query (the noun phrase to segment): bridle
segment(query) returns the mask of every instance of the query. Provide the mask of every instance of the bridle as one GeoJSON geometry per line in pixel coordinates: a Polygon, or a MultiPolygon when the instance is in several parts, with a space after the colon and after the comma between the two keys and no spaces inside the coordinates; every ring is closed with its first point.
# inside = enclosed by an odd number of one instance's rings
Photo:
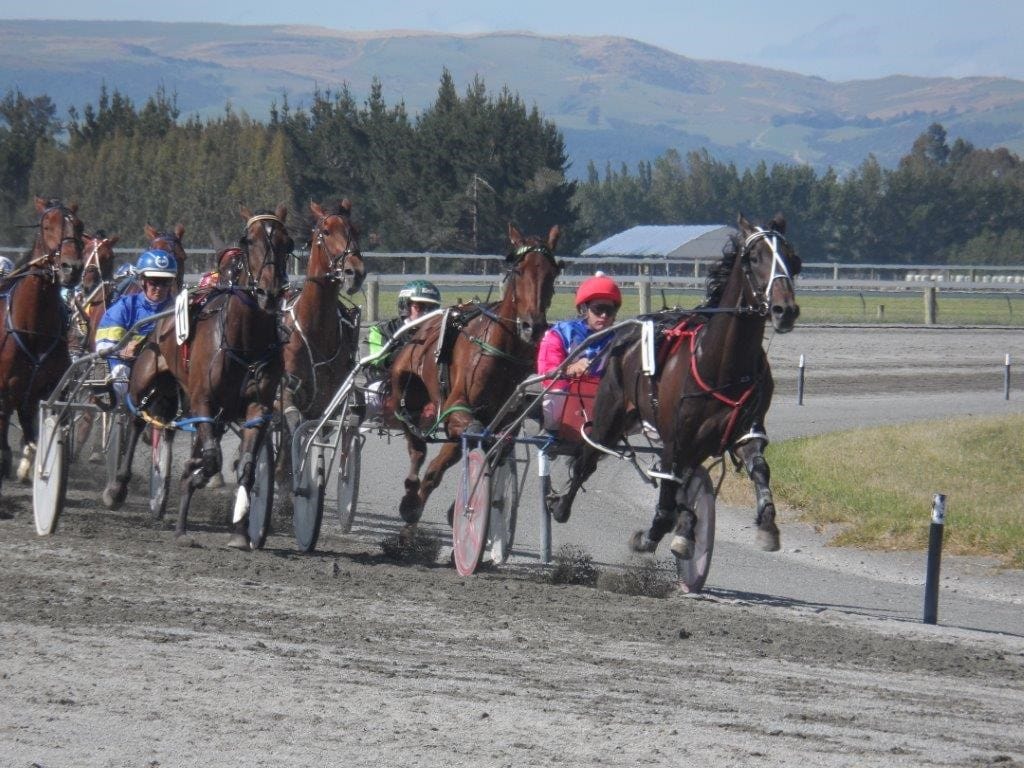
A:
{"type": "Polygon", "coordinates": [[[60,260],[65,244],[70,242],[74,245],[77,259],[81,261],[84,244],[81,236],[78,231],[81,226],[74,211],[63,205],[47,207],[42,213],[38,223],[37,244],[40,249],[46,249],[44,230],[44,222],[51,211],[59,211],[62,218],[61,237],[52,249],[31,259],[26,265],[30,267],[49,266],[56,275],[60,268],[60,260]],[[69,226],[71,234],[67,234],[69,226]]]}
{"type": "MultiPolygon", "coordinates": [[[[522,273],[522,262],[532,253],[537,253],[543,256],[554,268],[553,278],[557,278],[561,271],[561,266],[555,258],[551,250],[546,245],[538,244],[525,244],[518,247],[508,255],[507,260],[509,265],[505,272],[503,282],[508,282],[513,305],[517,306],[517,298],[516,291],[517,279],[522,273]]],[[[525,324],[521,316],[517,314],[515,321],[515,330],[517,335],[521,336],[525,324]]]]}
{"type": "Polygon", "coordinates": [[[754,232],[745,238],[740,257],[740,261],[752,300],[752,308],[760,317],[767,317],[770,311],[770,297],[772,286],[776,280],[787,280],[792,290],[792,278],[790,269],[781,252],[781,244],[790,245],[785,237],[776,230],[766,230],[758,226],[754,232]],[[754,248],[761,241],[765,242],[772,254],[772,265],[768,281],[760,287],[751,267],[750,258],[754,248]]]}
{"type": "Polygon", "coordinates": [[[362,257],[358,241],[346,219],[339,214],[330,214],[319,219],[316,225],[314,233],[314,245],[323,251],[328,261],[327,278],[332,281],[349,285],[354,284],[357,273],[356,269],[351,263],[352,257],[362,257]],[[346,247],[338,253],[332,253],[327,243],[328,230],[325,223],[334,218],[344,223],[348,232],[346,239],[346,247]]]}
{"type": "MultiPolygon", "coordinates": [[[[243,239],[244,249],[240,250],[232,260],[232,282],[236,282],[244,271],[248,276],[247,284],[241,287],[256,296],[263,296],[269,301],[276,298],[284,281],[284,257],[279,264],[273,237],[275,228],[279,227],[287,234],[283,220],[272,214],[257,214],[247,220],[243,239]],[[267,246],[263,261],[254,274],[250,264],[250,244],[249,232],[254,224],[263,224],[260,228],[267,246]],[[265,288],[260,285],[260,278],[268,268],[273,270],[274,279],[272,288],[265,288]]],[[[293,248],[292,240],[288,236],[286,256],[293,248]]]]}

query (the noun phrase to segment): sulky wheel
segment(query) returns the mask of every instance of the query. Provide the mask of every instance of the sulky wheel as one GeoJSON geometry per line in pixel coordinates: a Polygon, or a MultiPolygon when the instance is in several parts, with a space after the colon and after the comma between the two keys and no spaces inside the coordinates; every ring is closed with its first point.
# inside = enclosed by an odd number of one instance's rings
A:
{"type": "Polygon", "coordinates": [[[292,504],[293,508],[293,527],[297,548],[303,552],[311,552],[315,549],[320,533],[324,510],[326,479],[326,471],[324,449],[322,445],[313,445],[307,452],[306,447],[316,428],[317,422],[312,420],[303,422],[297,426],[292,437],[291,450],[291,461],[293,476],[292,504]]]}
{"type": "Polygon", "coordinates": [[[460,575],[467,576],[474,572],[480,561],[488,531],[488,522],[491,502],[490,495],[490,476],[487,470],[484,450],[478,447],[466,452],[463,461],[463,469],[459,481],[453,513],[453,552],[456,569],[460,575]]]}
{"type": "Polygon", "coordinates": [[[270,530],[274,491],[274,471],[275,467],[273,445],[269,432],[262,437],[256,461],[254,482],[252,486],[248,525],[248,534],[252,549],[259,549],[263,547],[270,530]]]}
{"type": "Polygon", "coordinates": [[[693,472],[688,482],[677,497],[687,506],[695,512],[697,520],[694,531],[695,537],[694,553],[690,559],[676,558],[677,573],[681,589],[686,592],[697,592],[701,591],[709,573],[714,543],[715,525],[715,497],[713,485],[707,470],[702,466],[698,466],[693,472]]]}
{"type": "Polygon", "coordinates": [[[366,439],[365,435],[360,434],[357,427],[344,427],[338,452],[337,491],[336,509],[342,532],[347,533],[351,531],[358,499],[361,462],[361,451],[366,439]]]}
{"type": "Polygon", "coordinates": [[[33,493],[33,511],[37,533],[42,536],[49,535],[54,532],[65,502],[67,463],[65,444],[66,434],[58,416],[41,404],[40,412],[36,454],[32,477],[33,493]]]}
{"type": "Polygon", "coordinates": [[[164,517],[170,488],[173,439],[173,432],[152,426],[149,431],[151,450],[149,508],[154,519],[158,520],[164,517]]]}

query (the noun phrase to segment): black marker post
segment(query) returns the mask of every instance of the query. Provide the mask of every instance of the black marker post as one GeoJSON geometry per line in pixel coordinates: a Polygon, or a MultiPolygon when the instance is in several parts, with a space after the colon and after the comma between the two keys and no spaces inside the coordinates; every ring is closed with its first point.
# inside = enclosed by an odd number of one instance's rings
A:
{"type": "Polygon", "coordinates": [[[941,557],[944,529],[946,496],[942,494],[934,494],[929,540],[923,621],[927,624],[937,624],[937,614],[939,579],[941,557]]]}

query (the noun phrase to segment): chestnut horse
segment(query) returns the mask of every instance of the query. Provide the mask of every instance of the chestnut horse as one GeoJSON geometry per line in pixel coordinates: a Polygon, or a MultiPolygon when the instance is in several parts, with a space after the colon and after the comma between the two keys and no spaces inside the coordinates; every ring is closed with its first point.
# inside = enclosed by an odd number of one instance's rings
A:
{"type": "MultiPolygon", "coordinates": [[[[798,274],[802,263],[785,237],[785,220],[778,214],[766,228],[755,227],[741,215],[737,218],[739,233],[711,276],[716,282],[714,306],[683,315],[661,332],[654,375],[644,373],[641,333],[631,327],[611,341],[606,370],[595,396],[590,441],[605,447],[614,446],[643,421],[655,426],[662,440],[659,470],[650,474],[661,481],[658,501],[651,529],[634,533],[630,543],[634,551],[653,552],[666,533],[675,530],[671,548],[675,557],[686,561],[694,551],[696,515],[676,497],[692,471],[708,458],[734,447],[758,488],[757,540],[763,550],[778,551],[780,544],[768,482],[768,468],[759,452],[765,441],[764,433],[749,435],[752,426],[758,428],[771,400],[772,382],[762,342],[768,318],[777,333],[790,332],[799,316],[792,278],[798,274]]],[[[601,451],[586,443],[571,462],[569,491],[552,501],[554,518],[565,521],[577,492],[596,467],[601,451]]]]}
{"type": "MultiPolygon", "coordinates": [[[[240,209],[246,223],[239,249],[234,249],[219,282],[193,320],[189,337],[182,346],[177,343],[173,318],[165,318],[157,323],[133,367],[128,387],[128,403],[156,425],[165,425],[177,412],[180,388],[189,407],[189,422],[197,429],[191,458],[187,461],[181,478],[179,514],[175,532],[177,541],[187,544],[187,516],[193,493],[221,470],[220,438],[230,423],[241,422],[241,440],[237,469],[238,485],[233,519],[234,531],[227,545],[245,550],[252,546],[247,533],[250,495],[255,476],[255,459],[266,437],[282,370],[278,307],[282,280],[293,243],[285,227],[287,209],[282,205],[273,213],[240,209]]],[[[139,417],[114,481],[104,492],[104,503],[113,507],[123,502],[131,474],[131,458],[144,422],[139,417]]]]}
{"type": "Polygon", "coordinates": [[[23,435],[23,451],[17,477],[24,482],[30,478],[34,460],[39,400],[49,396],[71,363],[67,343],[67,316],[62,305],[61,292],[62,280],[68,288],[82,271],[83,225],[77,214],[77,206],[36,197],[34,206],[39,218],[33,247],[21,264],[0,283],[0,311],[3,317],[3,327],[0,331],[0,482],[11,473],[12,457],[8,441],[8,429],[12,412],[17,411],[23,435]]]}
{"type": "Polygon", "coordinates": [[[383,409],[399,420],[406,437],[411,464],[399,510],[404,522],[415,526],[432,491],[439,485],[445,471],[460,459],[462,449],[459,437],[473,423],[489,423],[516,387],[534,369],[538,342],[547,328],[546,313],[554,293],[554,283],[562,268],[553,255],[560,232],[558,226],[552,227],[546,239],[535,236],[524,237],[511,223],[508,231],[512,249],[506,258],[505,288],[501,300],[493,304],[467,305],[450,310],[455,322],[444,327],[442,316],[421,326],[402,348],[390,369],[390,389],[383,409]],[[420,481],[419,473],[426,456],[426,441],[418,424],[425,415],[431,421],[433,408],[437,419],[428,432],[444,423],[448,438],[420,481]],[[441,348],[441,362],[448,360],[450,386],[444,386],[439,371],[437,350],[441,348]]]}
{"type": "Polygon", "coordinates": [[[184,283],[184,277],[186,273],[186,266],[187,255],[182,243],[185,227],[179,222],[172,231],[159,230],[149,224],[145,224],[144,231],[150,242],[149,248],[163,250],[173,255],[177,264],[177,273],[175,291],[180,291],[184,283]]]}
{"type": "MultiPolygon", "coordinates": [[[[342,292],[350,296],[359,290],[366,274],[359,244],[359,234],[351,220],[351,203],[346,198],[329,210],[311,201],[310,209],[315,218],[311,236],[306,279],[298,296],[284,311],[284,321],[291,334],[283,350],[284,384],[282,391],[282,411],[287,427],[286,436],[293,432],[301,418],[319,416],[352,369],[358,352],[359,308],[342,306],[340,299],[342,292]]],[[[282,470],[290,457],[290,450],[284,450],[281,457],[282,470]]],[[[290,440],[285,439],[282,444],[290,447],[290,440]]]]}

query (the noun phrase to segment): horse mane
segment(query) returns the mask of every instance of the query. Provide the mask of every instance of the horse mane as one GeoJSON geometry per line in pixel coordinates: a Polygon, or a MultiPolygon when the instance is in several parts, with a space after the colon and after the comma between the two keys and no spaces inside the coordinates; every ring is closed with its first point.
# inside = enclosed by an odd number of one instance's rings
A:
{"type": "Polygon", "coordinates": [[[719,305],[727,282],[736,260],[743,248],[739,233],[732,233],[728,238],[722,250],[722,255],[719,261],[709,269],[706,281],[706,295],[701,307],[714,308],[719,305]]]}

